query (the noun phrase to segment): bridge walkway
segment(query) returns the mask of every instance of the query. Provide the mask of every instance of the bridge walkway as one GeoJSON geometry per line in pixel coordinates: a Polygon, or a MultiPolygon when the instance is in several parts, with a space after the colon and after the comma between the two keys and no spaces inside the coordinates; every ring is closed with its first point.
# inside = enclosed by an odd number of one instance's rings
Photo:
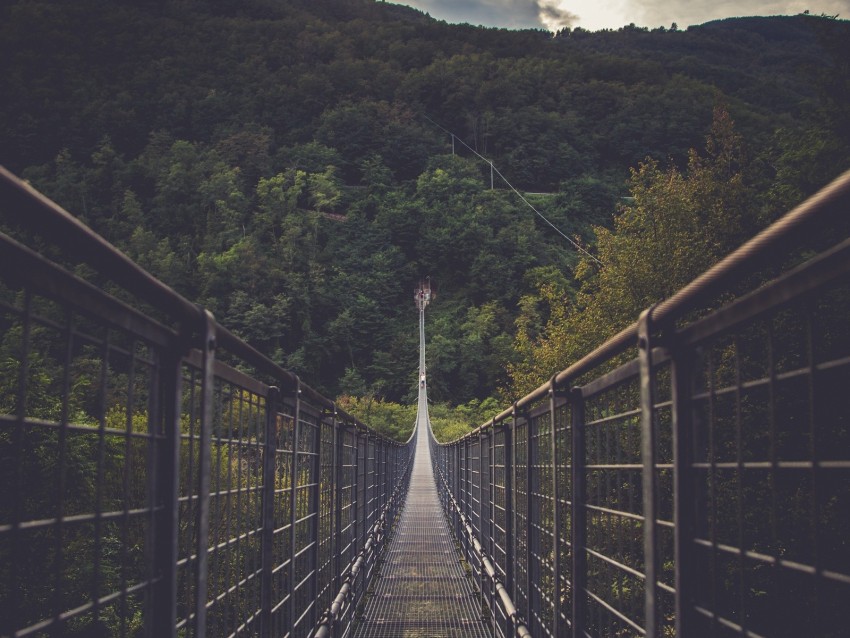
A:
{"type": "Polygon", "coordinates": [[[407,498],[385,555],[384,561],[373,581],[365,606],[364,615],[355,630],[354,638],[489,638],[492,634],[489,624],[484,620],[486,613],[461,562],[440,504],[434,477],[429,442],[427,395],[424,380],[424,313],[420,313],[420,361],[421,379],[417,417],[415,458],[407,498]]]}

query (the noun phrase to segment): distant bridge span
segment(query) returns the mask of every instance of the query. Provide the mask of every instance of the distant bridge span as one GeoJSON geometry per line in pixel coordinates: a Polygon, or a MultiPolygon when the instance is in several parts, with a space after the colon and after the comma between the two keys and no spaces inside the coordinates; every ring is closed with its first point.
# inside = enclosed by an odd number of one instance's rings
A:
{"type": "Polygon", "coordinates": [[[420,387],[417,427],[407,444],[384,439],[218,324],[212,316],[155,279],[52,202],[0,168],[0,574],[0,636],[275,636],[607,636],[846,636],[850,622],[850,176],[846,174],[584,358],[459,441],[438,445],[428,428],[424,346],[424,307],[420,306],[420,387]]]}

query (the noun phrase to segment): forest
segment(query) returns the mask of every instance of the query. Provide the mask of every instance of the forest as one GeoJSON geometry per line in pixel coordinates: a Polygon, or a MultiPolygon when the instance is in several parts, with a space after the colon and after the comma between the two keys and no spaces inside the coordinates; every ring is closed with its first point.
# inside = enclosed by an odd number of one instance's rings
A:
{"type": "Polygon", "coordinates": [[[729,19],[681,29],[626,26],[617,30],[514,31],[448,24],[406,7],[368,0],[86,0],[74,1],[3,1],[0,15],[0,163],[29,181],[176,290],[213,311],[218,321],[354,413],[370,416],[388,432],[417,392],[417,319],[411,293],[418,279],[429,275],[438,292],[426,323],[429,391],[449,438],[478,423],[580,356],[850,166],[850,23],[837,17],[808,15],[729,19]]]}

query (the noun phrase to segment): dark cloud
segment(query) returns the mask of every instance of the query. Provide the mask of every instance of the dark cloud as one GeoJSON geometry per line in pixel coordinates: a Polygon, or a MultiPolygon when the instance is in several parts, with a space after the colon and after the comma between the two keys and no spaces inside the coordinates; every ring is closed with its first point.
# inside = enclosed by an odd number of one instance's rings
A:
{"type": "Polygon", "coordinates": [[[554,31],[563,28],[568,27],[572,28],[579,19],[579,16],[561,7],[558,2],[547,2],[545,0],[536,2],[538,6],[538,14],[540,19],[544,26],[554,31]]]}
{"type": "Polygon", "coordinates": [[[552,4],[542,0],[415,0],[404,3],[429,13],[432,17],[450,22],[463,22],[476,25],[497,26],[511,28],[540,28],[542,24],[540,16],[540,4],[552,4]]]}

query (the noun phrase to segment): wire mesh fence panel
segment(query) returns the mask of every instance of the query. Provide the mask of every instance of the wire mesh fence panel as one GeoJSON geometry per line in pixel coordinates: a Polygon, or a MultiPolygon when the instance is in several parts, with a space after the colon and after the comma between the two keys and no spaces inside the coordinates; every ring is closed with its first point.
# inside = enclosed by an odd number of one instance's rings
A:
{"type": "MultiPolygon", "coordinates": [[[[480,458],[479,509],[479,529],[476,537],[484,541],[484,554],[492,557],[493,551],[491,544],[492,534],[491,522],[492,518],[492,503],[491,498],[492,486],[491,463],[491,438],[489,433],[479,436],[480,458]]],[[[492,595],[492,588],[484,573],[487,568],[479,562],[479,578],[477,586],[479,591],[484,597],[489,599],[492,595]]],[[[487,602],[486,607],[490,608],[491,604],[487,602]]]]}
{"type": "Polygon", "coordinates": [[[339,565],[335,565],[333,558],[336,551],[334,510],[335,506],[335,492],[339,484],[336,474],[338,459],[336,453],[335,424],[326,418],[321,422],[320,447],[320,468],[319,519],[317,581],[317,608],[323,610],[329,607],[339,585],[335,578],[338,574],[339,565]]]}
{"type": "Polygon", "coordinates": [[[529,504],[528,556],[529,630],[538,635],[551,635],[554,615],[554,507],[552,474],[551,415],[544,407],[531,413],[529,421],[529,504]]]}
{"type": "MultiPolygon", "coordinates": [[[[838,636],[846,631],[850,557],[846,533],[850,526],[850,427],[850,413],[843,396],[850,376],[846,319],[850,304],[850,286],[845,281],[803,297],[799,303],[788,305],[738,324],[736,314],[748,314],[745,302],[731,306],[717,321],[717,327],[691,344],[697,354],[686,385],[692,417],[686,436],[690,443],[689,462],[694,499],[692,536],[688,540],[694,567],[711,576],[694,580],[694,603],[685,611],[694,630],[716,635],[801,635],[838,636]]],[[[699,324],[689,332],[701,332],[699,324]]]]}
{"type": "MultiPolygon", "coordinates": [[[[135,314],[116,307],[110,317],[98,318],[62,294],[50,299],[27,285],[0,285],[0,345],[3,369],[0,393],[0,471],[3,486],[0,508],[0,633],[34,635],[42,631],[67,635],[93,630],[121,636],[133,635],[145,626],[143,613],[155,576],[149,560],[154,551],[155,507],[147,493],[154,479],[161,433],[151,411],[158,398],[156,388],[159,371],[156,343],[119,327],[135,314]]],[[[149,325],[163,341],[170,335],[165,328],[149,325]]]]}
{"type": "Polygon", "coordinates": [[[342,432],[341,451],[341,481],[340,486],[339,547],[340,562],[344,565],[351,564],[356,554],[357,545],[356,530],[356,491],[357,453],[355,433],[352,428],[347,428],[342,432]]]}
{"type": "Polygon", "coordinates": [[[264,567],[271,570],[271,596],[272,602],[270,626],[272,635],[286,635],[291,631],[292,623],[291,603],[292,592],[290,575],[293,563],[292,532],[293,504],[292,489],[294,437],[294,427],[295,421],[291,413],[287,414],[284,410],[290,411],[288,407],[280,405],[274,414],[275,438],[273,449],[274,461],[274,489],[271,497],[273,501],[271,564],[264,567]]]}
{"type": "Polygon", "coordinates": [[[644,568],[641,442],[638,379],[633,375],[628,380],[605,385],[596,392],[585,394],[585,428],[586,512],[586,590],[583,601],[587,625],[592,635],[617,636],[627,632],[644,632],[644,568]]]}
{"type": "Polygon", "coordinates": [[[572,417],[570,405],[564,401],[559,401],[555,404],[553,417],[555,433],[554,479],[557,483],[558,491],[556,507],[558,511],[558,524],[554,529],[558,537],[557,550],[554,555],[558,568],[558,581],[554,604],[554,613],[560,616],[559,627],[562,633],[566,634],[572,627],[573,578],[572,567],[572,514],[571,509],[575,504],[573,485],[571,478],[572,469],[572,433],[571,429],[572,417]]]}
{"type": "Polygon", "coordinates": [[[514,472],[514,522],[513,526],[514,562],[513,584],[515,602],[520,609],[528,609],[528,588],[529,584],[528,561],[529,547],[528,543],[529,533],[529,489],[528,480],[529,476],[528,465],[528,423],[524,420],[517,419],[513,428],[514,436],[514,461],[512,465],[514,472]]]}
{"type": "MultiPolygon", "coordinates": [[[[510,584],[511,557],[510,548],[512,540],[511,526],[510,461],[511,454],[507,429],[503,427],[494,429],[492,436],[493,440],[493,511],[491,553],[498,578],[501,582],[510,584]]],[[[490,603],[496,622],[496,627],[504,634],[509,631],[508,620],[500,606],[495,605],[494,601],[490,603]]]]}
{"type": "MultiPolygon", "coordinates": [[[[400,490],[412,448],[377,435],[217,324],[212,316],[164,286],[67,214],[0,168],[0,222],[51,256],[52,261],[0,232],[0,552],[0,636],[313,636],[366,543],[365,522],[394,517],[390,494],[400,490]]],[[[338,628],[345,632],[364,588],[362,574],[350,591],[338,628]]],[[[367,573],[378,557],[374,551],[367,556],[367,573]]]]}
{"type": "Polygon", "coordinates": [[[262,440],[265,428],[265,406],[263,398],[236,384],[217,380],[213,398],[213,417],[210,454],[208,557],[207,594],[208,635],[229,635],[244,625],[247,631],[256,631],[260,614],[260,577],[262,517],[262,440]]]}
{"type": "MultiPolygon", "coordinates": [[[[437,449],[437,474],[451,478],[464,469],[454,450],[491,436],[490,525],[473,526],[462,548],[485,566],[494,595],[486,598],[498,634],[597,636],[840,636],[850,623],[850,542],[850,412],[845,395],[850,385],[850,249],[845,220],[850,204],[850,175],[845,175],[666,301],[645,311],[636,322],[463,439],[437,449]]],[[[461,502],[477,489],[449,479],[442,502],[448,517],[462,516],[461,502]]]]}

